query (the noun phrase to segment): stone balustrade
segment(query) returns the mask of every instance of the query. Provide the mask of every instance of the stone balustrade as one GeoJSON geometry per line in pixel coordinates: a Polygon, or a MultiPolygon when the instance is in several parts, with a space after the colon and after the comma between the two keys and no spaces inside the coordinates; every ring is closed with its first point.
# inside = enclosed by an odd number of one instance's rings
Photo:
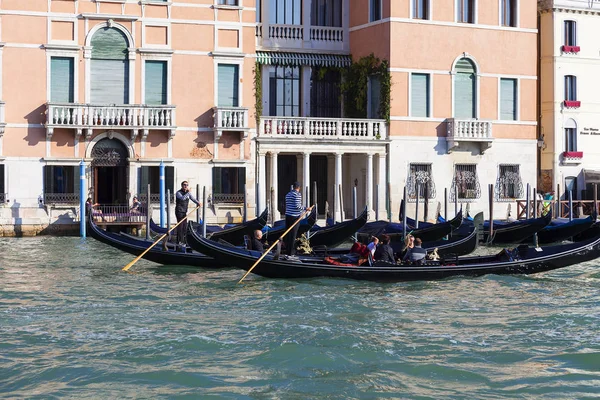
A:
{"type": "Polygon", "coordinates": [[[385,120],[363,119],[329,118],[295,117],[261,117],[258,136],[262,137],[294,139],[328,139],[351,140],[364,140],[387,139],[387,128],[385,120]]]}
{"type": "Polygon", "coordinates": [[[248,128],[248,109],[241,107],[213,107],[214,115],[214,128],[224,130],[242,130],[248,128]]]}
{"type": "Polygon", "coordinates": [[[490,147],[494,139],[492,133],[492,122],[478,119],[461,119],[451,118],[446,120],[447,126],[448,153],[459,147],[461,143],[476,142],[480,144],[480,149],[482,154],[490,147]]]}

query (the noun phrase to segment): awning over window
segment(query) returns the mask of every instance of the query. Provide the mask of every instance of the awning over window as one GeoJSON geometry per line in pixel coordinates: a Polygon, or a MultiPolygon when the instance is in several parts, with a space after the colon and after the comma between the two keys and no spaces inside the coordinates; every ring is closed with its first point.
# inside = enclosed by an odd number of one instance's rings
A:
{"type": "Polygon", "coordinates": [[[586,184],[590,183],[593,184],[595,183],[600,184],[600,171],[596,170],[583,169],[584,175],[584,179],[586,184]]]}
{"type": "Polygon", "coordinates": [[[331,67],[346,67],[350,65],[352,61],[350,56],[346,55],[324,54],[315,54],[286,52],[273,52],[257,51],[257,59],[260,64],[269,65],[294,66],[308,66],[331,67]]]}

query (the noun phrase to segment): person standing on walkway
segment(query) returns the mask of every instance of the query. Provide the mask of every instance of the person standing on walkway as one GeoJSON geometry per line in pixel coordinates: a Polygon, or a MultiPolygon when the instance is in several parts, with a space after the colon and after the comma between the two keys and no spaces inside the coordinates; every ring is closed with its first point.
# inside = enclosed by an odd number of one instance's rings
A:
{"type": "MultiPolygon", "coordinates": [[[[295,223],[297,219],[301,216],[304,211],[310,211],[313,207],[308,207],[304,208],[302,205],[302,196],[300,193],[300,182],[294,182],[290,191],[285,197],[286,207],[286,215],[285,219],[286,225],[286,230],[295,223]]],[[[296,249],[295,242],[299,226],[298,222],[284,238],[286,254],[293,256],[296,254],[296,249]]]]}
{"type": "Polygon", "coordinates": [[[189,185],[187,181],[183,181],[181,184],[181,189],[176,192],[176,198],[175,215],[178,223],[183,220],[177,228],[177,242],[182,245],[185,244],[185,238],[187,227],[187,217],[189,201],[194,202],[198,207],[200,204],[192,195],[189,190],[189,185]]]}

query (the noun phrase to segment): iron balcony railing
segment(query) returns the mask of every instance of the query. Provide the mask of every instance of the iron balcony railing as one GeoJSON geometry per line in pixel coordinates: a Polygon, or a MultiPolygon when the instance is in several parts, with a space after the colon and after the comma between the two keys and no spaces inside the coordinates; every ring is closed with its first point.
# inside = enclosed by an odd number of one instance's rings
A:
{"type": "Polygon", "coordinates": [[[158,129],[172,129],[176,127],[175,118],[175,106],[171,105],[101,105],[66,103],[47,103],[47,126],[52,127],[84,128],[105,127],[111,127],[115,128],[122,127],[158,129]]]}
{"type": "Polygon", "coordinates": [[[325,118],[299,117],[261,117],[258,136],[261,137],[282,138],[291,139],[295,138],[302,139],[315,139],[319,138],[326,139],[359,140],[387,139],[387,128],[385,120],[367,119],[325,118]]]}
{"type": "Polygon", "coordinates": [[[116,225],[121,224],[131,224],[146,223],[146,216],[143,210],[132,210],[130,206],[126,205],[98,205],[93,208],[91,213],[93,220],[99,224],[112,224],[116,225]]]}
{"type": "Polygon", "coordinates": [[[80,201],[79,193],[44,193],[43,197],[43,201],[45,205],[78,205],[80,201]]]}
{"type": "Polygon", "coordinates": [[[212,202],[215,204],[235,204],[244,203],[244,195],[243,193],[239,194],[231,194],[217,193],[213,193],[212,198],[212,202]]]}
{"type": "MultiPolygon", "coordinates": [[[[153,205],[158,205],[160,202],[160,194],[151,194],[150,196],[150,200],[153,205]]],[[[142,203],[146,204],[147,202],[147,195],[145,194],[141,194],[137,197],[142,203]]],[[[170,193],[169,200],[172,204],[174,203],[175,199],[175,193],[170,193]]],[[[166,200],[166,195],[165,197],[165,202],[166,200]]]]}

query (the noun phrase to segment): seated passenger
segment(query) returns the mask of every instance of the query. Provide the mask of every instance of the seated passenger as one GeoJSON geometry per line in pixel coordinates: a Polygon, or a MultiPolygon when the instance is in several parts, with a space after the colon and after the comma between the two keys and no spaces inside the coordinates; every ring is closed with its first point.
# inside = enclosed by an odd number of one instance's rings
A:
{"type": "Polygon", "coordinates": [[[374,257],[375,252],[379,243],[379,239],[375,236],[373,236],[371,241],[367,246],[367,247],[370,252],[372,257],[374,257]]]}
{"type": "Polygon", "coordinates": [[[427,254],[426,250],[422,248],[422,242],[420,238],[416,238],[414,241],[414,247],[408,250],[403,259],[403,262],[408,262],[412,264],[421,264],[425,259],[427,254]]]}
{"type": "Polygon", "coordinates": [[[264,253],[264,247],[262,241],[261,242],[262,236],[262,231],[260,230],[255,230],[253,236],[251,240],[251,246],[252,250],[258,251],[262,253],[264,253]]]}
{"type": "Polygon", "coordinates": [[[374,258],[377,261],[385,261],[395,263],[395,258],[393,250],[389,243],[390,243],[390,237],[384,233],[380,238],[381,244],[377,246],[375,251],[374,258]]]}

